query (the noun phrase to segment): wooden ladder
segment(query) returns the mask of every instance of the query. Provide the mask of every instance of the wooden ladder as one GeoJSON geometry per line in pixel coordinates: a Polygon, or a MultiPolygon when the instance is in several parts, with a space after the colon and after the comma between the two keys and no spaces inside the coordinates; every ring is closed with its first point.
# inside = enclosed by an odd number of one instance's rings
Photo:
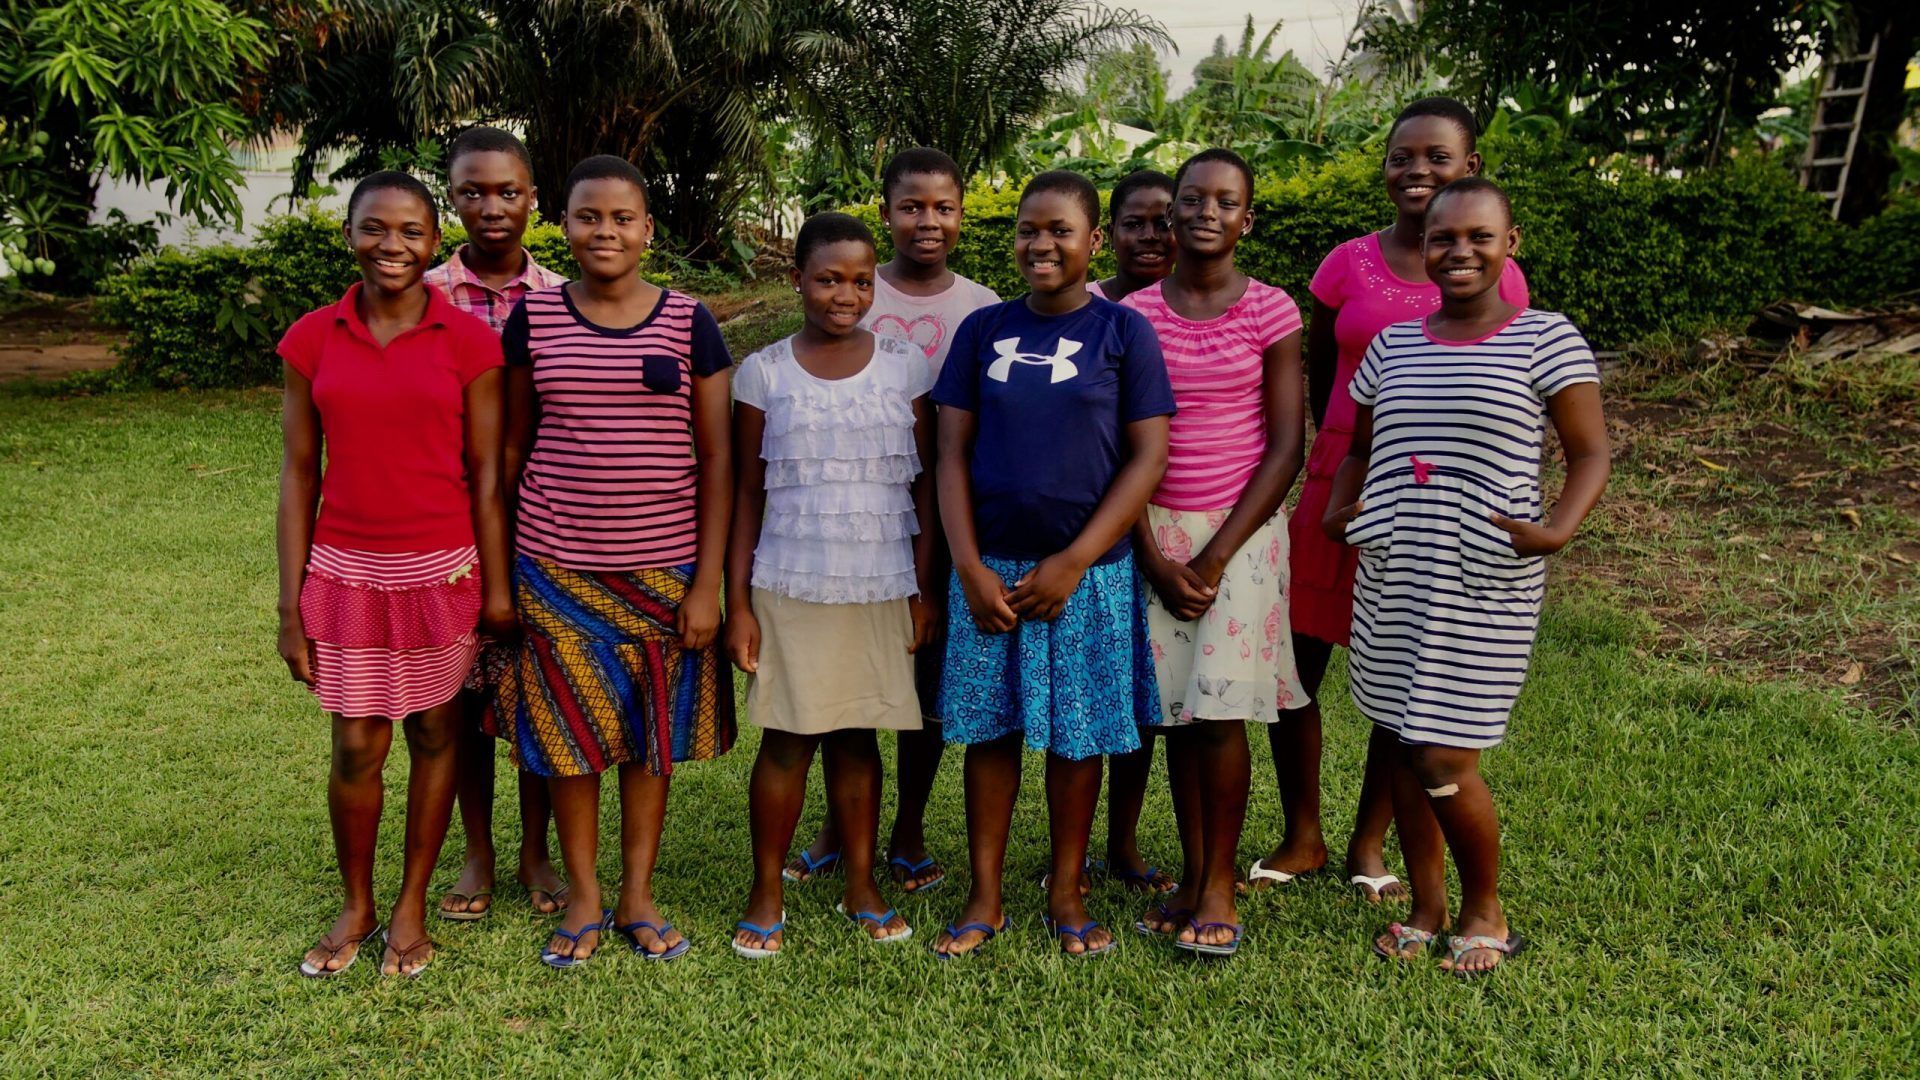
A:
{"type": "Polygon", "coordinates": [[[1815,99],[1807,149],[1801,171],[1801,187],[1817,192],[1829,205],[1830,213],[1837,218],[1845,195],[1865,113],[1867,91],[1873,77],[1881,35],[1875,34],[1865,52],[1844,56],[1834,55],[1827,60],[1822,86],[1815,99]]]}

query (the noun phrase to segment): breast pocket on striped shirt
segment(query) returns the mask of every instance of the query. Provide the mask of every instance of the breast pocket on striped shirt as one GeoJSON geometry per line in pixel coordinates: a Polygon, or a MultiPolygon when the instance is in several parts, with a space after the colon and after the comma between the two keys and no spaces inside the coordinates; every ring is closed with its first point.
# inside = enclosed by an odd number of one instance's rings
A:
{"type": "Polygon", "coordinates": [[[678,357],[669,355],[647,355],[642,358],[642,382],[649,391],[662,394],[671,393],[679,389],[681,381],[681,365],[678,357]]]}

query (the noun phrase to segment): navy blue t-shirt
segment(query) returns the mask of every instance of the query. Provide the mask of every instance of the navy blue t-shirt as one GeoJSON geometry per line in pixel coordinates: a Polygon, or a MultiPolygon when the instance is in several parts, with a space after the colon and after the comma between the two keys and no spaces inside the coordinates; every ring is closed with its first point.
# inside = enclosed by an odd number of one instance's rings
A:
{"type": "MultiPolygon", "coordinates": [[[[1175,411],[1174,398],[1155,331],[1142,313],[1092,296],[1088,305],[1068,314],[1048,317],[1031,312],[1024,297],[975,310],[961,322],[931,397],[937,404],[975,412],[978,423],[971,464],[975,524],[982,555],[1028,560],[1044,559],[1069,547],[1093,515],[1128,456],[1124,425],[1175,411]]],[[[1132,541],[1125,536],[1098,561],[1105,563],[1124,554],[1132,541]]]]}

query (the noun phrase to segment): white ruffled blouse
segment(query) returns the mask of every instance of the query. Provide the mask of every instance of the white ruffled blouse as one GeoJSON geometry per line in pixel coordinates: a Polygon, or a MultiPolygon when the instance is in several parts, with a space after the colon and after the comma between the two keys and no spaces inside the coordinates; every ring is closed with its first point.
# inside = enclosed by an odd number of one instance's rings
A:
{"type": "Polygon", "coordinates": [[[765,462],[766,510],[750,582],[754,587],[815,603],[871,603],[908,597],[918,593],[911,540],[919,531],[909,486],[922,469],[915,443],[912,401],[929,393],[935,378],[924,352],[909,342],[875,336],[872,360],[857,375],[826,381],[808,373],[795,358],[789,337],[746,357],[731,380],[736,399],[767,414],[761,456],[765,462]]]}

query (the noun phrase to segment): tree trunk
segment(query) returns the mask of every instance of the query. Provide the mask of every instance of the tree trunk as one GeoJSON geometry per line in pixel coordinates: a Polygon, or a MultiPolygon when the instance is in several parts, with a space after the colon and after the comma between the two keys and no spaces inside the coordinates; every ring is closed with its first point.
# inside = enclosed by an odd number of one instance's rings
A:
{"type": "Polygon", "coordinates": [[[1853,162],[1839,215],[1841,221],[1856,224],[1877,212],[1885,206],[1895,165],[1891,147],[1897,131],[1905,116],[1905,79],[1908,60],[1915,54],[1916,36],[1920,34],[1920,7],[1911,0],[1893,0],[1891,3],[1861,4],[1858,50],[1864,52],[1878,31],[1879,48],[1853,162]]]}

